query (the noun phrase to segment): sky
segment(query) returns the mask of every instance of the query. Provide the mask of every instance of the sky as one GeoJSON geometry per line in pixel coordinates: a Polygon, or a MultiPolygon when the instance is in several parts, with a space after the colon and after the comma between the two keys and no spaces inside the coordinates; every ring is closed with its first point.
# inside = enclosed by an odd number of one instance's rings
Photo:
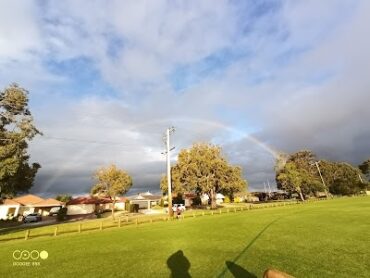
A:
{"type": "Polygon", "coordinates": [[[146,191],[159,192],[160,176],[166,172],[163,138],[166,128],[174,126],[176,130],[170,140],[175,147],[171,159],[175,163],[178,151],[197,142],[208,142],[220,145],[231,164],[240,165],[252,191],[263,189],[263,183],[268,181],[274,186],[274,163],[277,152],[294,152],[301,149],[312,149],[319,158],[350,162],[357,165],[370,156],[370,35],[370,2],[366,0],[312,0],[210,1],[206,0],[172,1],[151,0],[117,1],[76,0],[66,1],[32,1],[2,0],[0,4],[0,90],[14,82],[29,90],[30,106],[36,125],[44,134],[35,138],[30,144],[30,162],[39,162],[42,167],[39,171],[32,192],[45,195],[67,193],[75,195],[87,193],[94,183],[92,176],[96,169],[113,163],[127,170],[133,178],[134,185],[130,193],[146,191]]]}

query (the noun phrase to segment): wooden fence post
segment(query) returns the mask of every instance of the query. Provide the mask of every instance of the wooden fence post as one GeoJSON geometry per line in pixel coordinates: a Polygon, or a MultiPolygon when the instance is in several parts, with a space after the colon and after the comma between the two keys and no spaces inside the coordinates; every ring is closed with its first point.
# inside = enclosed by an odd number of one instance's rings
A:
{"type": "Polygon", "coordinates": [[[28,240],[30,232],[30,230],[26,230],[25,236],[25,240],[28,240]]]}
{"type": "Polygon", "coordinates": [[[103,228],[103,221],[101,221],[100,224],[100,229],[102,232],[103,228]]]}
{"type": "Polygon", "coordinates": [[[202,212],[202,216],[206,215],[205,214],[203,210],[202,212]]]}
{"type": "Polygon", "coordinates": [[[234,212],[236,212],[236,208],[234,208],[234,212]]]}
{"type": "Polygon", "coordinates": [[[219,214],[221,214],[222,213],[220,208],[219,210],[219,214]]]}
{"type": "Polygon", "coordinates": [[[119,218],[118,223],[118,227],[121,227],[121,218],[119,218]]]}
{"type": "Polygon", "coordinates": [[[138,218],[136,218],[135,222],[136,228],[138,225],[138,218]]]}
{"type": "Polygon", "coordinates": [[[193,219],[195,217],[195,213],[193,211],[193,219]]]}
{"type": "Polygon", "coordinates": [[[128,224],[129,220],[129,217],[127,215],[126,217],[126,221],[128,224]]]}
{"type": "Polygon", "coordinates": [[[78,233],[81,233],[81,223],[79,223],[78,226],[78,233]]]}
{"type": "Polygon", "coordinates": [[[54,230],[54,236],[57,236],[58,229],[57,225],[54,230]]]}

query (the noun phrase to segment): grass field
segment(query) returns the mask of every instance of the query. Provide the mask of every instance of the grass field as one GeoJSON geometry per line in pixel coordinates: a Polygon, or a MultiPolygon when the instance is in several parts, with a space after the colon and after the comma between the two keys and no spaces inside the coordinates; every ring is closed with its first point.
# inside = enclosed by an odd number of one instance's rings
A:
{"type": "Polygon", "coordinates": [[[269,267],[277,268],[297,277],[370,277],[370,197],[357,197],[337,199],[296,206],[279,207],[210,216],[190,218],[182,220],[141,225],[137,228],[133,225],[129,227],[62,235],[55,238],[51,237],[37,238],[27,241],[19,240],[0,243],[0,277],[169,277],[171,273],[176,277],[187,277],[187,273],[194,277],[261,277],[264,270],[269,267]],[[50,256],[44,260],[38,259],[40,266],[13,266],[14,260],[12,255],[15,250],[46,250],[50,256]]]}

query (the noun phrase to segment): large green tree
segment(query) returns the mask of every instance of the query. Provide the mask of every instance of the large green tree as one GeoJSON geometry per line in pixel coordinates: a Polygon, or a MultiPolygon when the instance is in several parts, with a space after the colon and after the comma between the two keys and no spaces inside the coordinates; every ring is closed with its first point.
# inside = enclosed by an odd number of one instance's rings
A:
{"type": "Polygon", "coordinates": [[[341,195],[347,195],[358,194],[362,191],[366,189],[368,184],[361,175],[362,175],[361,171],[357,168],[347,163],[343,162],[333,162],[324,160],[320,162],[320,167],[323,177],[329,188],[329,190],[332,194],[341,195]]]}
{"type": "Polygon", "coordinates": [[[114,165],[109,165],[111,166],[105,168],[101,168],[96,171],[94,177],[97,183],[92,187],[91,192],[94,196],[96,194],[108,197],[112,200],[112,217],[114,220],[114,209],[116,201],[117,196],[125,194],[131,187],[133,182],[131,177],[125,170],[119,169],[114,165]]]}
{"type": "MultiPolygon", "coordinates": [[[[187,191],[194,191],[207,194],[211,200],[211,207],[216,209],[216,193],[222,192],[227,193],[243,191],[247,190],[247,182],[243,177],[241,167],[230,165],[224,155],[223,155],[220,147],[215,145],[202,143],[203,144],[195,144],[189,149],[184,149],[179,152],[177,163],[171,168],[172,184],[173,192],[180,193],[187,191]]],[[[166,179],[164,176],[161,181],[161,188],[165,193],[167,190],[167,184],[166,179]]]]}
{"type": "Polygon", "coordinates": [[[302,200],[308,195],[314,195],[319,192],[326,191],[336,195],[345,195],[358,194],[367,187],[367,182],[362,182],[363,177],[359,169],[347,163],[341,162],[341,163],[324,160],[319,161],[319,167],[326,186],[324,186],[315,163],[318,163],[315,154],[310,151],[304,150],[288,155],[283,155],[278,158],[275,169],[276,171],[276,177],[277,187],[290,193],[295,192],[299,194],[302,200]]]}
{"type": "Polygon", "coordinates": [[[4,196],[13,196],[20,192],[26,192],[32,187],[36,173],[41,166],[37,163],[29,164],[29,156],[27,152],[28,146],[28,142],[34,138],[37,134],[41,134],[39,130],[35,127],[31,113],[28,106],[28,91],[16,84],[12,84],[0,92],[0,193],[4,196]]]}
{"type": "Polygon", "coordinates": [[[276,162],[275,170],[276,172],[276,178],[277,188],[284,190],[290,193],[298,193],[303,201],[305,196],[314,195],[318,193],[326,190],[320,179],[315,163],[317,159],[314,153],[308,150],[303,150],[289,155],[284,154],[279,156],[276,162]]]}

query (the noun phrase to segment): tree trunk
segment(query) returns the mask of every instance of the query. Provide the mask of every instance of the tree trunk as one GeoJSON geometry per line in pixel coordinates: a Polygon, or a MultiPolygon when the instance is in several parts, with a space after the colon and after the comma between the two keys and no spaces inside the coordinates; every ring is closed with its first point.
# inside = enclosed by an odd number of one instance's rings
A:
{"type": "Polygon", "coordinates": [[[215,191],[214,186],[211,190],[211,207],[212,209],[216,209],[217,205],[216,204],[215,195],[215,191]]]}
{"type": "Polygon", "coordinates": [[[305,200],[301,191],[300,189],[299,192],[298,192],[300,196],[302,202],[303,201],[305,200]]]}

